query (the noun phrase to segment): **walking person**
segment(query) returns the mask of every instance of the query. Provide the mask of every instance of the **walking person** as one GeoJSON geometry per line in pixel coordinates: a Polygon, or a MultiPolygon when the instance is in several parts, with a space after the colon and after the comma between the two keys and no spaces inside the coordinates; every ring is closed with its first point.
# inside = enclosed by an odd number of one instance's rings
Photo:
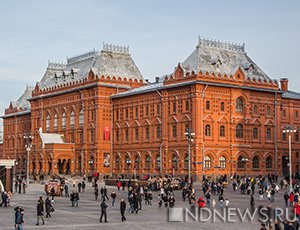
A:
{"type": "Polygon", "coordinates": [[[51,217],[51,213],[54,209],[52,205],[52,203],[49,197],[47,197],[45,201],[46,218],[51,217]]]}
{"type": "Polygon", "coordinates": [[[98,199],[99,191],[98,187],[95,187],[94,192],[96,202],[98,199]]]}
{"type": "Polygon", "coordinates": [[[76,191],[74,194],[74,203],[76,206],[77,207],[78,207],[79,195],[80,194],[76,191]]]}
{"type": "Polygon", "coordinates": [[[23,227],[24,220],[23,219],[24,215],[24,211],[19,205],[16,209],[15,207],[15,230],[21,230],[25,229],[23,227]]]}
{"type": "Polygon", "coordinates": [[[82,191],[84,194],[85,190],[86,185],[84,181],[82,181],[82,191]]]}
{"type": "Polygon", "coordinates": [[[39,225],[39,220],[41,219],[43,223],[42,223],[44,226],[45,222],[43,217],[44,213],[44,203],[42,198],[40,195],[39,201],[38,199],[36,210],[37,208],[37,221],[36,225],[39,225]]]}
{"type": "Polygon", "coordinates": [[[114,206],[116,198],[116,192],[114,191],[113,190],[111,194],[112,202],[112,206],[114,206]]]}
{"type": "Polygon", "coordinates": [[[26,192],[26,183],[24,182],[22,183],[23,187],[23,194],[27,193],[26,192]]]}
{"type": "Polygon", "coordinates": [[[69,197],[69,192],[68,191],[69,189],[67,184],[64,185],[65,197],[69,197]]]}
{"type": "Polygon", "coordinates": [[[121,217],[122,217],[121,219],[122,223],[124,221],[126,221],[125,214],[126,207],[126,203],[124,199],[122,198],[120,203],[120,207],[121,217]]]}
{"type": "Polygon", "coordinates": [[[100,192],[102,197],[102,199],[106,199],[109,200],[108,196],[107,195],[107,189],[104,185],[104,187],[102,187],[100,192]]]}
{"type": "Polygon", "coordinates": [[[78,186],[78,192],[81,193],[82,183],[80,181],[77,186],[78,186]]]}
{"type": "Polygon", "coordinates": [[[288,205],[289,196],[287,192],[285,192],[284,197],[286,208],[288,205]]]}
{"type": "Polygon", "coordinates": [[[102,222],[102,219],[104,215],[105,223],[109,222],[107,220],[107,212],[106,210],[108,206],[105,201],[105,199],[103,199],[103,200],[100,206],[101,206],[101,214],[99,222],[103,223],[102,222]]]}

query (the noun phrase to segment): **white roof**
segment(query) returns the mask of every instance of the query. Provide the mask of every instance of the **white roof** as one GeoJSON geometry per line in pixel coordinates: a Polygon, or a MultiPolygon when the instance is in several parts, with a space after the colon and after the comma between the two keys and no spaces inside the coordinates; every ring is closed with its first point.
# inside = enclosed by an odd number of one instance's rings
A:
{"type": "Polygon", "coordinates": [[[42,132],[42,128],[40,128],[39,131],[40,137],[42,141],[43,149],[45,144],[61,144],[65,143],[63,139],[63,135],[62,134],[48,133],[44,133],[42,132]]]}

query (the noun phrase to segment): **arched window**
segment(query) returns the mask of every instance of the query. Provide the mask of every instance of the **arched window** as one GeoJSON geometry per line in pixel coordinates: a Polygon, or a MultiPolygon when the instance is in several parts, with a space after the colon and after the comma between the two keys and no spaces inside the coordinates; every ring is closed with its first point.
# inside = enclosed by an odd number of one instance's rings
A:
{"type": "Polygon", "coordinates": [[[270,116],[271,115],[271,111],[270,106],[267,106],[267,116],[270,116]]]}
{"type": "Polygon", "coordinates": [[[46,118],[46,131],[49,132],[50,132],[50,115],[48,114],[46,118]]]}
{"type": "Polygon", "coordinates": [[[155,163],[156,166],[156,169],[160,169],[160,158],[159,154],[156,158],[156,163],[155,161],[156,165],[155,163]]]}
{"type": "Polygon", "coordinates": [[[266,160],[266,169],[272,169],[273,167],[272,158],[271,157],[267,157],[266,160]]]}
{"type": "Polygon", "coordinates": [[[244,111],[244,107],[242,98],[238,97],[240,98],[237,98],[236,103],[236,112],[242,113],[244,111]]]}
{"type": "Polygon", "coordinates": [[[254,115],[257,115],[257,105],[254,105],[253,112],[254,115]]]}
{"type": "Polygon", "coordinates": [[[206,136],[210,136],[211,134],[210,129],[210,125],[206,125],[205,128],[205,134],[206,136]]]}
{"type": "Polygon", "coordinates": [[[75,114],[73,110],[70,114],[70,126],[73,128],[75,124],[75,114]]]}
{"type": "Polygon", "coordinates": [[[220,126],[220,135],[221,137],[225,137],[225,126],[221,125],[223,126],[220,126]]]}
{"type": "Polygon", "coordinates": [[[172,168],[174,169],[178,169],[178,159],[176,155],[174,155],[172,159],[172,168]]]}
{"type": "Polygon", "coordinates": [[[57,130],[58,128],[58,116],[55,112],[54,119],[54,129],[57,130]]]}
{"type": "Polygon", "coordinates": [[[223,169],[226,168],[226,158],[223,156],[222,155],[219,159],[219,167],[223,169]]]}
{"type": "Polygon", "coordinates": [[[131,165],[131,163],[132,163],[130,158],[129,157],[128,155],[125,159],[125,163],[124,161],[126,169],[129,169],[131,165]]]}
{"type": "Polygon", "coordinates": [[[225,103],[223,102],[221,102],[221,106],[220,107],[222,112],[226,111],[225,110],[225,103]]]}
{"type": "Polygon", "coordinates": [[[82,126],[84,125],[84,113],[82,109],[79,114],[79,125],[82,126]]]}
{"type": "Polygon", "coordinates": [[[206,101],[206,110],[210,110],[210,101],[206,101]]]}
{"type": "Polygon", "coordinates": [[[115,159],[115,167],[118,171],[120,168],[120,159],[121,158],[117,157],[115,159]]]}
{"type": "Polygon", "coordinates": [[[138,170],[140,169],[140,158],[138,155],[135,159],[135,169],[138,170]]]}
{"type": "Polygon", "coordinates": [[[150,156],[147,156],[145,162],[145,168],[146,170],[150,170],[151,159],[150,156]]]}
{"type": "Polygon", "coordinates": [[[66,114],[67,113],[63,112],[62,117],[62,129],[65,129],[66,127],[66,114]]]}
{"type": "Polygon", "coordinates": [[[189,162],[189,158],[188,154],[187,154],[184,159],[184,169],[188,169],[189,162]]]}
{"type": "Polygon", "coordinates": [[[257,128],[253,128],[253,139],[256,139],[254,140],[258,139],[258,129],[257,128]]]}
{"type": "Polygon", "coordinates": [[[239,123],[236,127],[236,138],[243,138],[243,126],[240,124],[239,123]]]}
{"type": "Polygon", "coordinates": [[[269,128],[267,128],[266,133],[266,140],[269,140],[267,141],[271,140],[271,129],[269,128]]]}
{"type": "Polygon", "coordinates": [[[237,168],[240,169],[245,169],[247,158],[246,158],[242,156],[241,155],[238,159],[237,164],[237,168]]]}
{"type": "Polygon", "coordinates": [[[212,164],[211,157],[209,156],[205,156],[204,159],[204,167],[209,169],[210,167],[211,169],[211,162],[212,164]]]}
{"type": "Polygon", "coordinates": [[[252,168],[255,169],[259,169],[259,158],[258,157],[254,157],[252,160],[252,168]]]}

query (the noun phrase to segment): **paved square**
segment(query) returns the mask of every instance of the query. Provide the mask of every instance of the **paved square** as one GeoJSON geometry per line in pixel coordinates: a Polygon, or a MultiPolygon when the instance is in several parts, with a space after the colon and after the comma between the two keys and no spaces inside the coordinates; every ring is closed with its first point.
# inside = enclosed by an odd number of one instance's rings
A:
{"type": "MultiPolygon", "coordinates": [[[[124,191],[117,191],[116,187],[108,187],[108,197],[113,189],[117,192],[117,198],[115,206],[111,206],[111,200],[108,201],[108,223],[103,224],[99,223],[100,211],[100,202],[94,200],[93,189],[89,182],[85,192],[80,194],[79,207],[72,207],[69,198],[63,197],[56,197],[54,204],[55,211],[50,219],[45,218],[46,224],[44,225],[36,226],[36,202],[40,195],[45,199],[44,185],[37,184],[31,184],[26,194],[14,194],[11,200],[11,207],[5,208],[0,208],[0,230],[9,230],[13,229],[14,223],[14,207],[21,205],[25,210],[25,222],[24,229],[51,229],[86,230],[98,228],[105,229],[199,229],[247,229],[259,229],[260,225],[257,219],[251,222],[242,223],[238,222],[232,223],[225,223],[218,219],[214,224],[210,221],[205,222],[193,221],[192,218],[188,218],[188,222],[168,222],[168,211],[165,207],[158,208],[158,192],[153,192],[153,205],[149,206],[143,205],[142,210],[137,214],[126,213],[127,222],[121,222],[121,218],[119,204],[120,198],[125,198],[128,210],[129,206],[127,199],[127,189],[124,191]]],[[[239,190],[234,192],[230,186],[225,190],[224,197],[230,199],[230,208],[239,208],[243,209],[249,207],[250,199],[249,195],[241,195],[239,190]]],[[[283,192],[285,191],[281,191],[275,195],[275,203],[271,205],[274,207],[284,207],[283,192]]],[[[175,208],[188,207],[187,201],[182,203],[181,195],[181,191],[175,191],[175,197],[176,201],[175,208]]],[[[196,199],[203,195],[200,189],[200,185],[196,185],[196,199]]],[[[255,195],[256,205],[259,205],[257,194],[255,195]]],[[[99,183],[100,188],[104,183],[99,183]]],[[[263,204],[267,206],[267,200],[263,204]]],[[[69,192],[73,189],[70,187],[69,192]]],[[[182,218],[180,215],[178,218],[182,218]]]]}

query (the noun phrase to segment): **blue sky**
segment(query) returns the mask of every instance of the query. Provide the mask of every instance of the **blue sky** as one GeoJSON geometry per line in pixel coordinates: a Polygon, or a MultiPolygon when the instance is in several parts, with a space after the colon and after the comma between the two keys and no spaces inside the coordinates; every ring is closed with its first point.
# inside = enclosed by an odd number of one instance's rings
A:
{"type": "Polygon", "coordinates": [[[177,63],[183,61],[193,50],[197,42],[198,35],[224,41],[229,41],[241,43],[245,42],[247,54],[272,78],[277,79],[284,77],[288,77],[290,81],[290,89],[300,91],[298,74],[300,68],[299,59],[300,49],[299,45],[300,37],[300,1],[261,1],[257,0],[247,1],[236,0],[220,1],[212,1],[140,0],[124,0],[106,1],[86,0],[78,1],[74,0],[64,1],[60,0],[42,1],[36,0],[18,1],[12,0],[6,1],[2,0],[0,6],[0,109],[1,115],[11,100],[16,100],[24,91],[26,83],[33,85],[40,80],[46,69],[48,60],[60,62],[65,62],[66,58],[85,52],[93,48],[101,49],[104,42],[130,46],[130,53],[145,78],[152,80],[156,77],[172,72],[177,63]]]}

